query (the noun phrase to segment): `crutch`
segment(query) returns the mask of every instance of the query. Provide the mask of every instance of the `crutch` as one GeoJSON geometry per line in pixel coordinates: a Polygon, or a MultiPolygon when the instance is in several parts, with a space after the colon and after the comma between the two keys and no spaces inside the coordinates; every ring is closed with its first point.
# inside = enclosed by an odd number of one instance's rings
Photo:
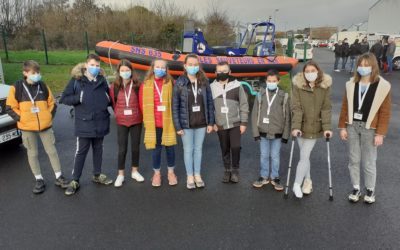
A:
{"type": "Polygon", "coordinates": [[[330,134],[328,134],[326,138],[327,148],[327,158],[328,164],[329,182],[329,200],[332,201],[333,201],[333,190],[332,185],[331,168],[330,151],[330,134]]]}
{"type": "Polygon", "coordinates": [[[287,199],[288,197],[288,192],[290,179],[292,163],[294,150],[295,144],[297,137],[298,136],[300,135],[300,132],[297,136],[293,137],[292,136],[292,141],[290,155],[288,171],[286,184],[284,194],[284,198],[287,199]]]}

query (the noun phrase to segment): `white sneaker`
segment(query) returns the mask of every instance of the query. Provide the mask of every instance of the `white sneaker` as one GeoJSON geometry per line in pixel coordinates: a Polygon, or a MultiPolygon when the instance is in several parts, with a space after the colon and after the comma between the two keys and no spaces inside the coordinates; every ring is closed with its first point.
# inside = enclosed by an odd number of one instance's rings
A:
{"type": "Polygon", "coordinates": [[[365,192],[367,192],[364,196],[364,202],[370,204],[374,203],[375,201],[375,194],[373,190],[366,189],[368,190],[365,192]]]}
{"type": "Polygon", "coordinates": [[[355,203],[359,201],[361,194],[360,190],[355,188],[354,188],[352,192],[353,193],[350,193],[348,197],[349,201],[350,201],[355,203]]]}
{"type": "Polygon", "coordinates": [[[144,182],[144,177],[137,171],[134,172],[132,172],[131,177],[131,178],[136,180],[138,182],[144,182]]]}
{"type": "Polygon", "coordinates": [[[116,181],[115,179],[114,186],[117,187],[121,187],[124,181],[124,176],[120,175],[118,175],[116,181]]]}
{"type": "Polygon", "coordinates": [[[340,71],[339,69],[337,69],[333,71],[337,72],[341,72],[340,71]]]}
{"type": "Polygon", "coordinates": [[[311,194],[312,190],[313,192],[312,184],[312,180],[307,178],[306,178],[303,183],[302,190],[303,194],[307,194],[305,195],[311,194]]]}
{"type": "Polygon", "coordinates": [[[296,197],[299,198],[299,199],[303,197],[303,192],[302,192],[300,184],[294,183],[293,187],[293,191],[296,197]]]}

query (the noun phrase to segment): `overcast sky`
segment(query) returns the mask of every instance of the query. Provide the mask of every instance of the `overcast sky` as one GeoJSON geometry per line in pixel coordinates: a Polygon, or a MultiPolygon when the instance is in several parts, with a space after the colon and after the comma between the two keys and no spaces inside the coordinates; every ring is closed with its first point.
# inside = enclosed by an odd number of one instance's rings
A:
{"type": "MultiPolygon", "coordinates": [[[[238,20],[244,24],[250,22],[266,20],[270,16],[274,17],[274,10],[279,9],[276,13],[276,20],[277,30],[294,29],[298,29],[307,27],[330,26],[338,26],[340,29],[347,28],[353,24],[357,24],[368,20],[368,9],[378,1],[376,0],[216,0],[217,5],[228,12],[231,20],[238,20]]],[[[207,10],[211,0],[169,0],[174,2],[183,8],[196,9],[199,18],[203,17],[207,10]]],[[[140,4],[149,7],[153,0],[95,0],[99,3],[103,3],[111,5],[111,7],[122,7],[131,4],[140,4]]]]}

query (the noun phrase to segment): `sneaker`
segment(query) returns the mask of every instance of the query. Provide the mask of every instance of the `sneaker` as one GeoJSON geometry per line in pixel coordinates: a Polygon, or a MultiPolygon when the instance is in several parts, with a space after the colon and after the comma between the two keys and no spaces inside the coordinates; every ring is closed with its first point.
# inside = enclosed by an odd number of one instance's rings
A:
{"type": "Polygon", "coordinates": [[[60,177],[56,179],[55,184],[57,186],[62,187],[60,188],[65,189],[67,188],[69,183],[68,182],[63,176],[60,176],[60,177]]]}
{"type": "Polygon", "coordinates": [[[45,190],[45,184],[43,179],[37,179],[34,187],[32,191],[35,194],[40,194],[44,192],[45,190]]]}
{"type": "Polygon", "coordinates": [[[114,186],[117,187],[121,187],[123,184],[124,180],[124,176],[122,175],[118,175],[114,183],[114,186]]]}
{"type": "Polygon", "coordinates": [[[371,190],[367,189],[366,191],[366,195],[364,195],[364,202],[368,204],[371,204],[375,202],[375,194],[373,190],[371,190]]]}
{"type": "Polygon", "coordinates": [[[258,188],[260,188],[264,186],[265,185],[269,184],[269,182],[270,182],[268,178],[260,177],[259,176],[258,180],[253,183],[253,187],[258,188]]]}
{"type": "Polygon", "coordinates": [[[70,182],[65,192],[65,195],[69,196],[75,194],[78,190],[80,186],[78,182],[74,180],[70,182]]]}
{"type": "Polygon", "coordinates": [[[276,179],[275,177],[272,181],[271,179],[271,184],[273,185],[275,190],[278,191],[282,191],[284,189],[283,185],[280,184],[280,179],[276,177],[276,179]]]}
{"type": "Polygon", "coordinates": [[[348,197],[349,201],[354,202],[354,203],[358,202],[361,195],[361,194],[360,190],[356,189],[353,189],[352,193],[351,194],[350,193],[348,197]]]}
{"type": "Polygon", "coordinates": [[[303,192],[302,192],[300,184],[294,183],[293,187],[293,191],[296,197],[300,199],[303,197],[303,192]]]}
{"type": "Polygon", "coordinates": [[[155,171],[153,176],[152,179],[152,186],[155,187],[160,187],[161,185],[161,174],[158,170],[157,172],[155,171]]]}
{"type": "Polygon", "coordinates": [[[200,175],[195,175],[194,178],[195,183],[198,188],[204,188],[205,186],[205,184],[200,175]]]}
{"type": "Polygon", "coordinates": [[[144,177],[137,171],[135,171],[131,173],[131,178],[137,181],[138,182],[144,182],[144,177]]]}
{"type": "Polygon", "coordinates": [[[337,72],[341,72],[340,71],[339,69],[337,69],[333,71],[337,72]]]}
{"type": "Polygon", "coordinates": [[[191,190],[196,188],[195,181],[194,182],[194,177],[192,176],[188,176],[187,179],[187,189],[191,190]]]}
{"type": "Polygon", "coordinates": [[[231,173],[230,171],[226,171],[225,170],[224,175],[222,179],[222,182],[225,183],[229,183],[231,177],[231,173]]]}
{"type": "Polygon", "coordinates": [[[168,181],[170,186],[174,186],[178,184],[177,177],[174,172],[169,172],[168,175],[168,181]]]}
{"type": "Polygon", "coordinates": [[[239,181],[239,175],[238,171],[232,171],[231,175],[230,180],[232,183],[238,183],[239,181]]]}
{"type": "Polygon", "coordinates": [[[96,183],[105,185],[109,185],[113,183],[113,180],[108,178],[105,174],[99,174],[101,175],[93,176],[92,181],[96,183]]]}
{"type": "Polygon", "coordinates": [[[312,180],[307,178],[306,178],[303,183],[302,190],[303,194],[309,195],[313,191],[312,184],[312,180]]]}

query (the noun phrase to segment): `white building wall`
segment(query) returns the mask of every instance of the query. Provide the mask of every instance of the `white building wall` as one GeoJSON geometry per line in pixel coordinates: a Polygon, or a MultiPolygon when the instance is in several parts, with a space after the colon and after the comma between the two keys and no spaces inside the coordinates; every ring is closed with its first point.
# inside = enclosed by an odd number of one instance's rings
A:
{"type": "Polygon", "coordinates": [[[400,26],[399,22],[400,8],[400,0],[379,0],[375,5],[371,7],[369,11],[368,30],[369,33],[379,33],[396,34],[400,34],[400,26]]]}

